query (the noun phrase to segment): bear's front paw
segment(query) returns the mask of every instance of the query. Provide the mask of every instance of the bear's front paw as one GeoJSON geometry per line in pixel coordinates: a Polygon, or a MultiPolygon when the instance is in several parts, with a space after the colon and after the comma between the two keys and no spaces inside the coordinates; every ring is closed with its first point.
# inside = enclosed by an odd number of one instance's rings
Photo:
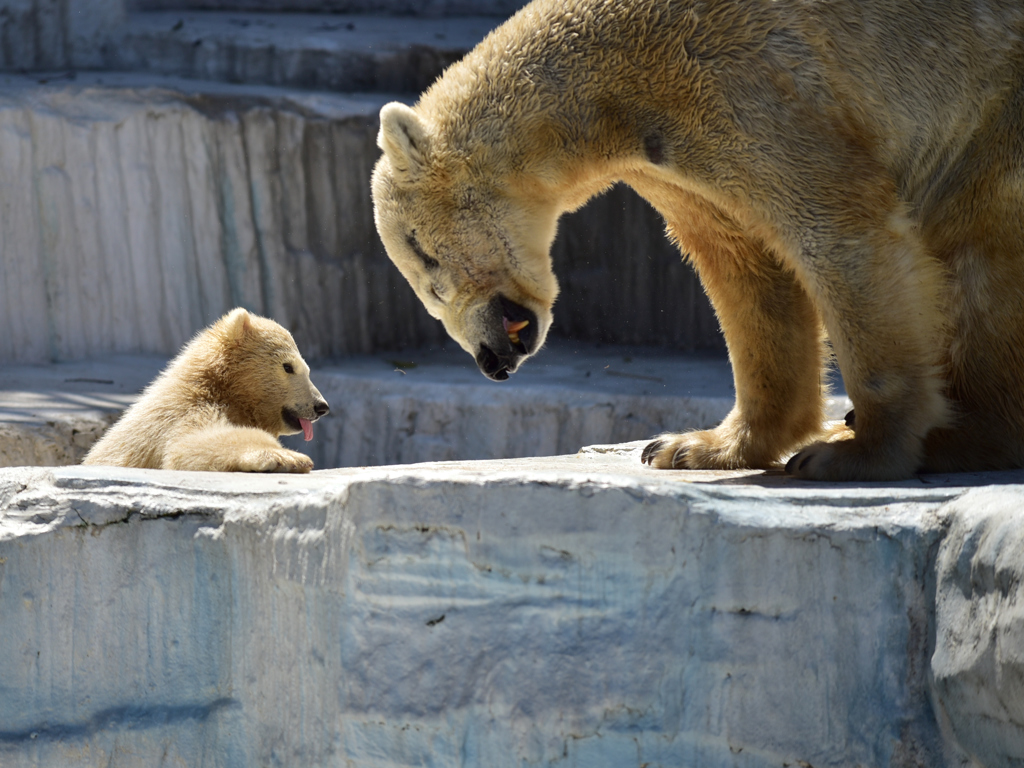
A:
{"type": "Polygon", "coordinates": [[[800,479],[837,482],[850,481],[885,481],[906,479],[912,476],[918,468],[921,459],[912,454],[900,454],[892,450],[881,450],[861,444],[857,439],[836,439],[832,442],[818,442],[807,446],[792,456],[786,465],[786,472],[800,479]]]}
{"type": "Polygon", "coordinates": [[[714,470],[748,468],[754,466],[761,466],[762,462],[751,463],[746,456],[745,446],[726,430],[716,429],[679,434],[668,434],[660,436],[645,447],[641,456],[641,462],[658,469],[710,469],[714,470]]]}
{"type": "Polygon", "coordinates": [[[242,456],[239,461],[238,471],[269,473],[275,472],[294,473],[309,473],[313,468],[313,461],[307,456],[301,453],[282,448],[250,451],[242,456]]]}

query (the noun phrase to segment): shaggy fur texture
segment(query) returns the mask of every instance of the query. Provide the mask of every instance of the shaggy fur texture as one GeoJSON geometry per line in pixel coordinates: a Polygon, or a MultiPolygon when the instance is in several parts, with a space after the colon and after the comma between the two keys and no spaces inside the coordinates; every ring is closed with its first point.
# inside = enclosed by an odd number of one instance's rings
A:
{"type": "Polygon", "coordinates": [[[544,342],[557,289],[548,253],[559,217],[620,179],[633,187],[665,217],[669,236],[691,258],[719,315],[734,371],[738,401],[717,429],[663,436],[650,445],[643,458],[659,468],[771,467],[797,450],[787,469],[800,477],[828,480],[880,480],[906,477],[919,469],[958,470],[1016,467],[1024,465],[1024,10],[1018,0],[910,2],[887,0],[535,0],[446,72],[412,109],[396,103],[383,107],[373,190],[377,225],[389,254],[429,310],[492,378],[503,379],[544,342]],[[856,411],[855,427],[824,435],[821,379],[826,331],[856,411]]]}
{"type": "Polygon", "coordinates": [[[327,404],[309,378],[309,369],[298,352],[290,333],[275,322],[237,308],[197,335],[153,382],[85,457],[83,464],[188,470],[308,473],[314,465],[308,456],[282,447],[276,437],[304,431],[308,439],[312,434],[312,422],[328,412],[327,404]]]}

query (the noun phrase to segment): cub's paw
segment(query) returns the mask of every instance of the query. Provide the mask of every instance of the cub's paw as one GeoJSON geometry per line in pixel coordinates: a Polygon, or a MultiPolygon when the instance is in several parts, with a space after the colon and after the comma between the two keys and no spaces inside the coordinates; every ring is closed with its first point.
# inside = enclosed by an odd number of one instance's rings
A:
{"type": "Polygon", "coordinates": [[[786,472],[800,479],[837,482],[852,481],[885,481],[906,479],[913,476],[920,463],[919,458],[911,454],[901,454],[892,450],[879,450],[875,447],[866,446],[856,439],[845,439],[833,437],[831,442],[818,442],[810,444],[796,453],[786,464],[786,472]]]}
{"type": "Polygon", "coordinates": [[[313,468],[313,462],[307,455],[283,448],[251,450],[239,458],[237,471],[257,472],[268,473],[274,472],[291,473],[309,473],[313,468]]]}
{"type": "Polygon", "coordinates": [[[744,448],[736,439],[716,429],[679,434],[668,434],[660,436],[645,447],[641,455],[641,462],[658,469],[731,469],[746,468],[754,466],[746,460],[744,448]]]}

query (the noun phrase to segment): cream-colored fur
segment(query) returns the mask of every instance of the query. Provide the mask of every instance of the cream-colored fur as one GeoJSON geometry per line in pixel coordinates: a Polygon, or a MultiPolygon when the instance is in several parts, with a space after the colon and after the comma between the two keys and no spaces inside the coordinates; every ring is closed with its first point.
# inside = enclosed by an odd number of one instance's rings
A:
{"type": "Polygon", "coordinates": [[[327,404],[310,380],[309,369],[298,351],[290,333],[275,322],[237,308],[197,335],[153,382],[85,457],[84,464],[187,470],[271,472],[309,472],[314,465],[308,456],[282,447],[276,437],[304,431],[300,420],[314,421],[328,412],[327,404]]]}
{"type": "Polygon", "coordinates": [[[382,109],[379,143],[384,151],[372,177],[377,225],[389,254],[429,310],[492,378],[504,378],[543,343],[557,291],[548,253],[559,217],[619,179],[631,185],[665,217],[668,234],[692,260],[720,318],[734,371],[737,395],[734,411],[714,430],[661,436],[643,458],[661,468],[770,467],[797,450],[787,469],[800,477],[829,480],[879,480],[906,477],[919,469],[960,470],[1024,466],[1024,27],[1024,8],[1018,0],[911,2],[872,0],[535,0],[444,74],[412,108],[393,102],[382,109]],[[824,435],[821,378],[826,332],[855,406],[855,429],[824,435]]]}

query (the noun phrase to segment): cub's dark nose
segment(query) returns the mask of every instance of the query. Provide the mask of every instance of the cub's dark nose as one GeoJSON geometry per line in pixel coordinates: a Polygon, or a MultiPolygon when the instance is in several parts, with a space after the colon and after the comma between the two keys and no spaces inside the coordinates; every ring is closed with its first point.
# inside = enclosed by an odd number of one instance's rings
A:
{"type": "Polygon", "coordinates": [[[319,401],[314,407],[314,412],[318,418],[327,415],[330,411],[329,406],[326,401],[319,401]]]}

